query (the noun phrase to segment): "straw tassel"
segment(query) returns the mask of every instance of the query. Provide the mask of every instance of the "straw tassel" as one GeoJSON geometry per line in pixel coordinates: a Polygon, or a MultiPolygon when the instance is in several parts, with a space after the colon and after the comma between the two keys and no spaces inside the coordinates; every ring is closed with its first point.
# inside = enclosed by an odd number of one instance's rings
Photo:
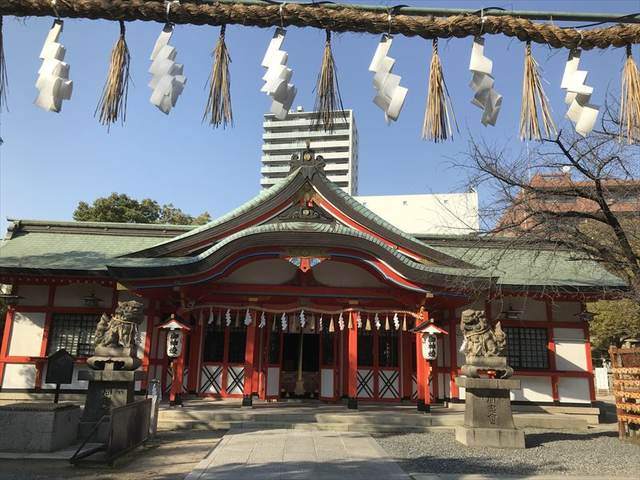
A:
{"type": "Polygon", "coordinates": [[[5,56],[4,52],[3,31],[3,18],[0,14],[0,113],[3,108],[7,109],[7,101],[8,79],[5,56]]]}
{"type": "Polygon", "coordinates": [[[335,328],[333,315],[332,317],[331,315],[329,327],[329,332],[331,333],[335,332],[335,328]]]}
{"type": "Polygon", "coordinates": [[[640,142],[640,72],[632,56],[632,52],[631,45],[626,45],[626,52],[627,57],[623,71],[621,87],[620,114],[620,141],[625,137],[628,144],[640,142]]]}
{"type": "Polygon", "coordinates": [[[315,106],[316,116],[314,119],[314,127],[317,128],[322,124],[325,131],[333,132],[335,124],[335,117],[334,112],[339,111],[344,111],[337,76],[337,71],[331,48],[331,32],[326,29],[326,39],[324,52],[320,72],[317,79],[316,88],[316,97],[315,106]]]}
{"type": "Polygon", "coordinates": [[[126,107],[128,91],[130,60],[130,53],[125,38],[125,23],[120,19],[120,37],[112,49],[109,70],[102,94],[95,112],[98,117],[100,123],[108,127],[119,120],[124,123],[126,119],[126,107]]]}
{"type": "Polygon", "coordinates": [[[353,327],[352,316],[349,312],[348,317],[348,323],[347,327],[348,329],[352,329],[353,327]]]}
{"type": "Polygon", "coordinates": [[[367,331],[371,331],[372,327],[371,326],[370,318],[371,317],[367,316],[365,327],[366,332],[367,331]]]}
{"type": "Polygon", "coordinates": [[[539,71],[537,63],[531,54],[531,43],[529,40],[526,45],[522,94],[522,101],[520,121],[520,140],[541,140],[541,134],[538,116],[542,115],[542,122],[547,138],[556,132],[556,127],[553,121],[548,99],[543,90],[539,71]]]}
{"type": "Polygon", "coordinates": [[[438,39],[433,39],[432,57],[430,67],[429,80],[426,106],[422,134],[422,139],[431,140],[437,142],[453,138],[452,122],[458,132],[458,128],[445,80],[444,81],[443,71],[438,52],[438,39]]]}
{"type": "Polygon", "coordinates": [[[215,48],[212,54],[213,62],[211,73],[208,84],[209,86],[209,92],[207,104],[203,116],[203,123],[206,119],[215,129],[222,125],[224,129],[228,126],[233,126],[233,118],[231,100],[230,82],[229,65],[231,61],[225,41],[225,37],[226,25],[221,25],[220,34],[215,48]]]}

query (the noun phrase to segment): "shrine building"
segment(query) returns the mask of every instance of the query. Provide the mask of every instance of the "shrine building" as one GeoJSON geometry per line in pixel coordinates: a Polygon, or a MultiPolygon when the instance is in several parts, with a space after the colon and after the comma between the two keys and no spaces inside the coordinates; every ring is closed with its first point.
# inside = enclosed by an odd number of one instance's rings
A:
{"type": "Polygon", "coordinates": [[[137,383],[136,390],[146,391],[148,380],[156,377],[167,392],[174,374],[167,356],[165,331],[157,328],[173,317],[190,328],[184,344],[183,392],[199,396],[274,399],[302,397],[334,402],[346,399],[352,408],[360,402],[415,402],[419,405],[464,399],[464,392],[453,381],[462,367],[460,313],[467,308],[484,310],[492,323],[499,319],[508,339],[508,359],[523,390],[511,392],[514,402],[589,406],[595,399],[586,302],[606,297],[625,285],[595,262],[573,258],[570,252],[539,246],[514,246],[505,240],[469,235],[412,236],[384,221],[325,177],[322,158],[307,149],[292,158],[290,175],[238,208],[205,225],[193,226],[13,220],[0,250],[0,280],[8,306],[0,350],[0,398],[19,398],[52,391],[53,385],[46,384],[46,356],[65,348],[75,359],[74,383],[62,386],[68,393],[82,393],[87,383],[76,379],[93,352],[92,339],[100,315],[113,312],[119,301],[135,299],[144,303],[145,319],[139,328],[139,356],[147,379],[137,383]],[[420,334],[411,330],[428,320],[439,328],[436,359],[424,361],[420,334]]]}

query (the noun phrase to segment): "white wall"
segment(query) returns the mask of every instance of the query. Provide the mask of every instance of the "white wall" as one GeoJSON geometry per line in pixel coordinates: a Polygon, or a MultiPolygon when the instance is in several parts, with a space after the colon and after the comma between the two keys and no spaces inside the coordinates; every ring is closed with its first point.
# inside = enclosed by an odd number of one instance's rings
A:
{"type": "Polygon", "coordinates": [[[2,385],[2,389],[17,388],[22,389],[35,388],[36,366],[33,364],[6,364],[5,367],[2,385]]]}
{"type": "Polygon", "coordinates": [[[584,334],[582,329],[553,328],[556,357],[556,370],[579,371],[587,371],[587,351],[586,351],[584,334]]]}
{"type": "Polygon", "coordinates": [[[511,310],[522,311],[521,317],[517,320],[530,321],[547,321],[546,304],[544,301],[533,299],[526,297],[511,297],[507,296],[499,299],[492,300],[491,305],[491,314],[493,320],[498,320],[503,318],[502,313],[511,310]]]}
{"type": "Polygon", "coordinates": [[[98,307],[110,309],[112,305],[114,288],[93,284],[78,283],[69,285],[59,286],[56,289],[54,302],[55,306],[72,307],[87,307],[82,299],[92,293],[101,300],[98,307]]]}
{"type": "Polygon", "coordinates": [[[45,313],[41,312],[20,312],[16,311],[14,315],[8,354],[10,356],[39,356],[41,348],[43,331],[45,320],[45,313]]]}
{"type": "Polygon", "coordinates": [[[46,306],[48,303],[49,287],[42,285],[20,285],[17,289],[17,294],[21,297],[20,301],[20,305],[31,306],[46,306]]]}

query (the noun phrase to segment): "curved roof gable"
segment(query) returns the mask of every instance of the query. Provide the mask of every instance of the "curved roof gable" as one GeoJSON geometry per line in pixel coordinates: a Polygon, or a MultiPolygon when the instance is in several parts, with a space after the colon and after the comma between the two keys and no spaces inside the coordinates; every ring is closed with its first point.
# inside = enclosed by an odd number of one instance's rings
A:
{"type": "Polygon", "coordinates": [[[126,257],[145,257],[149,258],[190,256],[206,249],[229,236],[258,225],[283,221],[284,213],[297,206],[305,206],[313,207],[317,215],[307,220],[316,222],[318,214],[324,221],[331,220],[374,237],[409,258],[422,263],[461,268],[472,268],[473,266],[455,257],[446,254],[431,247],[387,222],[360,203],[328,179],[323,170],[324,162],[320,156],[314,156],[310,149],[292,157],[291,174],[275,185],[234,210],[211,222],[148,248],[127,254],[126,257]]]}

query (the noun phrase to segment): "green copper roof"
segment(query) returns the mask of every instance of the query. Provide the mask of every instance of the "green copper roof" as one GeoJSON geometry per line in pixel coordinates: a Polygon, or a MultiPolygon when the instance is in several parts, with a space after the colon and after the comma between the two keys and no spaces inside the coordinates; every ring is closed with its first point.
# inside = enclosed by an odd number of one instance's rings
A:
{"type": "Polygon", "coordinates": [[[0,267],[30,268],[37,269],[60,269],[101,270],[105,269],[105,260],[157,244],[161,237],[144,237],[126,236],[59,233],[30,232],[25,234],[18,234],[9,240],[2,241],[0,245],[0,267]]]}
{"type": "Polygon", "coordinates": [[[610,273],[596,262],[577,259],[568,251],[544,249],[535,250],[528,248],[516,248],[495,246],[486,241],[480,246],[477,241],[467,246],[431,246],[433,248],[482,268],[489,274],[499,278],[498,284],[505,285],[538,286],[559,286],[589,288],[610,287],[624,287],[624,281],[610,273]]]}

